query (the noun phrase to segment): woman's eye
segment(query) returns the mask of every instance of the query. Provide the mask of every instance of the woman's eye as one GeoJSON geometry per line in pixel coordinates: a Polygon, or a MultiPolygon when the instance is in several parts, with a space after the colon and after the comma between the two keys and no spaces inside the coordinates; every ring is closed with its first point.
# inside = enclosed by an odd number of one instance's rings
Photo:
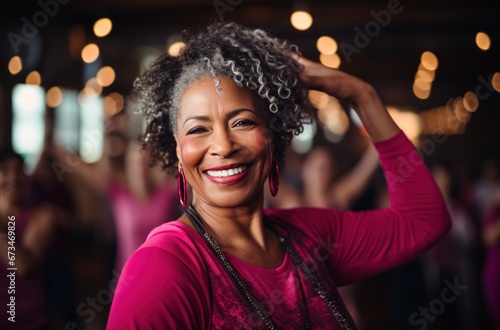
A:
{"type": "Polygon", "coordinates": [[[233,123],[232,127],[241,127],[254,126],[258,124],[253,121],[244,119],[240,119],[242,120],[238,120],[233,123]]]}
{"type": "Polygon", "coordinates": [[[192,128],[185,134],[188,135],[195,134],[199,134],[207,131],[205,127],[199,126],[192,128]]]}

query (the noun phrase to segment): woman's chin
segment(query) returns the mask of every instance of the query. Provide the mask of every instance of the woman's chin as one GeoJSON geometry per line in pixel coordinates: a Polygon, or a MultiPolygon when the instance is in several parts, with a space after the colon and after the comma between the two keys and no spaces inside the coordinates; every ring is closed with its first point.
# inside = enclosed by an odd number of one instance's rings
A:
{"type": "Polygon", "coordinates": [[[222,208],[229,208],[246,207],[256,203],[257,201],[261,200],[259,196],[255,194],[251,194],[240,192],[219,192],[217,193],[212,193],[204,199],[204,204],[207,204],[222,208]]]}

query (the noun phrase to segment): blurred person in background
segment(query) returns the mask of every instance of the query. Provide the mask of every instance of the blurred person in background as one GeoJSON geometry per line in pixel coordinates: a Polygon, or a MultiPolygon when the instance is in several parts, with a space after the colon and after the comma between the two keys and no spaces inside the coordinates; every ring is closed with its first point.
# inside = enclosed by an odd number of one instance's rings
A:
{"type": "Polygon", "coordinates": [[[23,164],[23,158],[9,147],[2,147],[0,151],[0,256],[1,263],[0,278],[0,304],[9,311],[8,303],[15,297],[15,324],[7,319],[12,316],[4,311],[0,321],[0,329],[38,330],[49,329],[50,323],[44,282],[43,277],[46,265],[46,258],[55,234],[57,226],[57,210],[50,203],[39,203],[35,205],[31,205],[28,200],[28,190],[32,179],[25,174],[23,164]],[[15,288],[9,289],[13,282],[15,288]],[[10,271],[6,268],[16,268],[10,271]]]}
{"type": "Polygon", "coordinates": [[[491,158],[483,161],[481,165],[481,172],[479,177],[471,184],[471,195],[473,206],[479,217],[484,220],[492,205],[495,197],[500,193],[500,165],[498,160],[491,158]]]}
{"type": "Polygon", "coordinates": [[[113,270],[119,273],[128,257],[143,243],[150,231],[179,213],[176,185],[175,180],[166,175],[161,169],[149,167],[150,156],[148,150],[141,150],[140,145],[131,138],[130,119],[129,114],[123,111],[109,118],[105,126],[103,155],[96,164],[87,164],[76,154],[71,151],[55,145],[51,148],[51,154],[62,163],[69,155],[78,165],[74,167],[69,175],[74,175],[94,192],[105,198],[112,212],[114,230],[116,237],[116,255],[113,270]]]}
{"type": "Polygon", "coordinates": [[[436,161],[428,165],[444,197],[452,219],[452,227],[450,233],[445,237],[424,256],[424,268],[428,289],[428,297],[438,297],[443,288],[443,280],[452,282],[456,277],[461,284],[467,285],[467,290],[454,302],[447,307],[443,314],[438,317],[432,327],[438,329],[445,327],[456,329],[470,329],[479,324],[478,309],[481,302],[479,294],[480,290],[479,283],[479,265],[476,261],[475,253],[480,245],[480,236],[473,216],[462,202],[460,194],[460,182],[457,169],[454,165],[444,161],[436,161]]]}

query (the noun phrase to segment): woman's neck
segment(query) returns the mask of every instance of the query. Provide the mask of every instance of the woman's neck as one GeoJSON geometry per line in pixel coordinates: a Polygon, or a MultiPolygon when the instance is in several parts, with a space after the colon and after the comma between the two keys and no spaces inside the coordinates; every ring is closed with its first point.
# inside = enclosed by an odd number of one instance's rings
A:
{"type": "MultiPolygon", "coordinates": [[[[270,229],[264,226],[263,201],[263,196],[258,196],[249,203],[241,206],[229,207],[219,207],[194,198],[193,205],[201,220],[208,231],[224,251],[248,263],[258,266],[271,269],[276,268],[282,264],[284,256],[284,251],[278,238],[270,229]]],[[[185,216],[179,220],[193,227],[189,219],[185,216]]]]}
{"type": "Polygon", "coordinates": [[[267,244],[266,235],[263,220],[263,197],[259,197],[249,203],[240,206],[230,207],[220,207],[195,198],[193,200],[193,206],[207,228],[212,235],[222,247],[230,248],[238,245],[244,242],[256,244],[265,250],[267,244]]]}

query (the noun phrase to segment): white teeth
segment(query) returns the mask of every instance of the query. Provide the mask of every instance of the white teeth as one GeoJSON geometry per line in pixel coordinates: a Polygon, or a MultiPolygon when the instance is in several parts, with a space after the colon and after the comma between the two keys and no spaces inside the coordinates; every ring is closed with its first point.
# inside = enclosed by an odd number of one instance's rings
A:
{"type": "Polygon", "coordinates": [[[228,170],[208,171],[207,172],[208,175],[214,177],[226,177],[235,175],[240,173],[246,170],[247,168],[247,166],[239,166],[241,167],[233,168],[228,170]]]}

